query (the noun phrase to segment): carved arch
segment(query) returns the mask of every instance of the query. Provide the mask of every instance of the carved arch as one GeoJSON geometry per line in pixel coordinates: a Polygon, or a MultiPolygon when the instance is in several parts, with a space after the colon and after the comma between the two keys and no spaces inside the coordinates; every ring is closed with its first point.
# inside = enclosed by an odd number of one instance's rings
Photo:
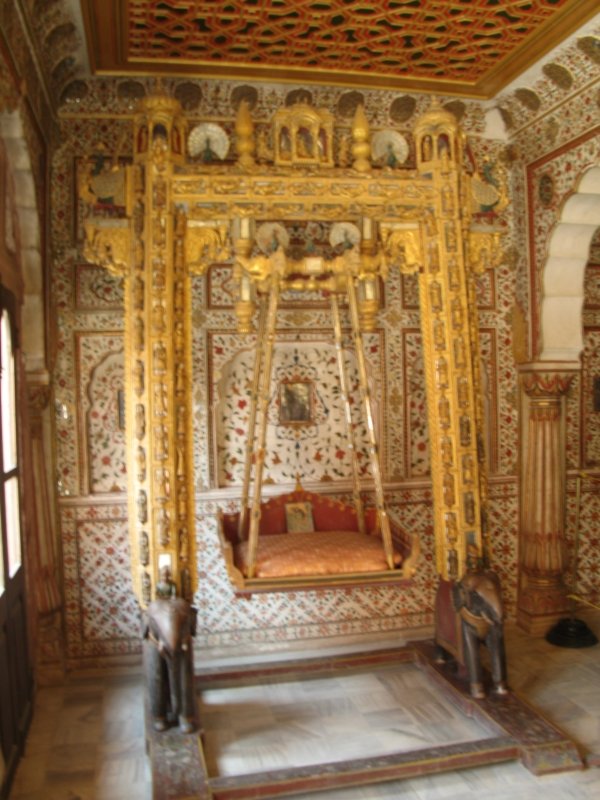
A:
{"type": "Polygon", "coordinates": [[[580,179],[576,191],[564,204],[559,221],[552,233],[542,279],[543,293],[541,305],[541,361],[578,361],[583,347],[583,334],[582,313],[584,298],[584,274],[589,255],[589,249],[594,233],[600,225],[600,166],[594,166],[587,170],[580,179]]]}
{"type": "Polygon", "coordinates": [[[21,338],[27,376],[35,376],[37,383],[48,384],[45,343],[45,316],[43,267],[41,248],[40,219],[29,153],[20,115],[16,111],[11,113],[0,113],[0,137],[3,141],[15,186],[15,208],[20,238],[19,249],[22,283],[15,291],[22,302],[21,315],[21,338]]]}

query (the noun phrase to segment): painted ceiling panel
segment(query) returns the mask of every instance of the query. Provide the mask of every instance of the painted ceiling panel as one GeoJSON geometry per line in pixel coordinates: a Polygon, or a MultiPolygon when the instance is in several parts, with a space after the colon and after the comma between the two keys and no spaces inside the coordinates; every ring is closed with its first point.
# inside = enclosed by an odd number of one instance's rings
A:
{"type": "Polygon", "coordinates": [[[492,95],[598,11],[597,0],[224,0],[82,0],[91,63],[98,73],[126,72],[192,74],[198,77],[228,77],[246,79],[311,81],[338,84],[407,88],[484,97],[492,95]]]}

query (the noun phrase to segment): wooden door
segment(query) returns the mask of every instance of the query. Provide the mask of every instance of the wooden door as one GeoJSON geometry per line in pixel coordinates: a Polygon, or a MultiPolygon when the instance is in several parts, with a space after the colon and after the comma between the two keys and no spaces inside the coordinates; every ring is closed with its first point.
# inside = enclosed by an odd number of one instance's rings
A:
{"type": "Polygon", "coordinates": [[[0,290],[0,800],[5,800],[19,759],[22,753],[26,734],[31,715],[33,687],[32,667],[28,651],[24,565],[24,552],[21,527],[21,503],[17,429],[18,415],[15,361],[15,333],[12,321],[10,296],[0,290]]]}

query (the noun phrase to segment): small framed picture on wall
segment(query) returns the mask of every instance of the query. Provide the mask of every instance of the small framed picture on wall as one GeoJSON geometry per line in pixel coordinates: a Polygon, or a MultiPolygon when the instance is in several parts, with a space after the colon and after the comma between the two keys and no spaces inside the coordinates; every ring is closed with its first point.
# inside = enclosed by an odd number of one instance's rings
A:
{"type": "Polygon", "coordinates": [[[311,424],[313,420],[312,405],[312,396],[313,388],[312,381],[308,380],[286,380],[280,382],[279,391],[279,418],[280,424],[285,425],[311,424]]]}

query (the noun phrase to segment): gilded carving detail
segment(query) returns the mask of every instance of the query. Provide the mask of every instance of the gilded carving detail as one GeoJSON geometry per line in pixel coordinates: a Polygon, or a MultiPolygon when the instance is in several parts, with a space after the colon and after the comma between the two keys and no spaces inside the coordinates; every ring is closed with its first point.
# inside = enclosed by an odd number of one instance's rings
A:
{"type": "Polygon", "coordinates": [[[403,272],[407,274],[415,273],[423,266],[424,260],[420,228],[393,227],[390,225],[382,226],[382,233],[384,252],[391,266],[396,266],[403,272]]]}
{"type": "Polygon", "coordinates": [[[352,155],[354,156],[353,167],[358,173],[366,173],[370,171],[371,167],[369,156],[370,156],[369,126],[363,105],[359,104],[356,109],[352,127],[352,155]]]}
{"type": "Polygon", "coordinates": [[[127,274],[130,261],[130,234],[129,227],[125,225],[119,229],[113,225],[99,228],[99,224],[92,221],[85,221],[85,234],[84,257],[89,261],[104,267],[112,274],[118,276],[123,276],[127,274]]]}
{"type": "Polygon", "coordinates": [[[135,407],[135,437],[140,441],[144,439],[146,431],[145,412],[145,408],[143,404],[138,403],[135,407]]]}
{"type": "Polygon", "coordinates": [[[150,561],[149,541],[147,532],[143,529],[140,533],[139,544],[139,562],[142,567],[147,567],[150,561]]]}
{"type": "Polygon", "coordinates": [[[279,115],[272,131],[276,164],[269,172],[254,164],[254,129],[248,106],[241,103],[236,124],[237,164],[183,163],[183,123],[176,101],[151,98],[143,102],[134,122],[134,166],[128,185],[133,221],[103,227],[88,219],[86,251],[92,260],[126,276],[126,341],[129,449],[136,461],[129,471],[130,497],[137,499],[131,539],[135,565],[134,583],[143,603],[149,600],[160,564],[168,563],[182,593],[192,589],[196,579],[193,563],[194,488],[192,470],[190,273],[204,274],[210,265],[234,256],[239,292],[235,307],[242,328],[251,329],[255,289],[294,288],[343,292],[347,280],[358,284],[357,314],[367,329],[375,323],[377,285],[393,269],[418,274],[431,450],[437,571],[446,578],[455,578],[485,558],[486,479],[481,440],[482,419],[473,277],[494,265],[500,252],[496,231],[472,227],[464,216],[472,211],[468,180],[462,164],[465,141],[454,116],[435,105],[415,124],[416,169],[377,170],[372,167],[369,127],[363,107],[358,104],[347,145],[353,170],[333,168],[334,134],[332,118],[307,107],[292,106],[279,115]],[[332,259],[291,257],[283,246],[256,256],[248,230],[254,221],[333,221],[361,227],[363,239],[332,259]],[[141,497],[145,497],[147,518],[142,512],[141,497]]]}
{"type": "Polygon", "coordinates": [[[143,483],[146,478],[146,453],[145,448],[139,445],[136,451],[136,458],[137,478],[138,482],[143,483]]]}
{"type": "Polygon", "coordinates": [[[188,225],[187,234],[185,238],[185,262],[193,274],[203,274],[213,263],[225,260],[231,255],[228,246],[228,237],[227,226],[224,224],[217,227],[206,225],[188,225]]]}
{"type": "Polygon", "coordinates": [[[479,275],[483,274],[486,270],[497,266],[501,263],[502,257],[502,251],[500,245],[500,233],[497,231],[470,229],[466,237],[467,247],[467,262],[469,267],[475,274],[479,275]]]}
{"type": "Polygon", "coordinates": [[[334,117],[327,109],[315,109],[304,103],[295,103],[290,107],[279,110],[274,117],[275,164],[279,166],[306,165],[333,167],[333,131],[334,117]]]}
{"type": "Polygon", "coordinates": [[[242,168],[251,169],[255,164],[253,156],[255,145],[253,135],[254,127],[250,111],[250,105],[248,99],[242,99],[239,106],[236,121],[236,145],[239,158],[238,162],[242,168]]]}
{"type": "Polygon", "coordinates": [[[418,172],[431,179],[434,189],[432,205],[426,221],[424,251],[428,256],[419,274],[423,339],[424,343],[434,497],[434,520],[438,571],[447,578],[455,578],[487,558],[484,526],[486,490],[484,463],[478,452],[476,432],[480,429],[478,358],[474,328],[476,321],[473,299],[471,295],[472,272],[468,269],[465,249],[462,244],[464,205],[459,202],[460,155],[463,149],[462,135],[451,115],[433,104],[431,111],[418,121],[415,131],[418,172]]]}
{"type": "MultiPolygon", "coordinates": [[[[396,173],[383,174],[371,179],[336,175],[329,177],[300,174],[287,174],[272,180],[255,174],[242,176],[234,174],[227,178],[207,174],[200,179],[191,178],[189,174],[178,175],[172,188],[173,196],[180,202],[190,202],[189,219],[220,220],[248,214],[255,217],[259,216],[258,210],[268,211],[274,209],[277,202],[294,200],[293,206],[301,219],[313,219],[314,198],[319,198],[321,205],[339,206],[340,200],[356,202],[356,214],[368,214],[369,207],[377,216],[386,217],[415,219],[414,206],[426,208],[432,201],[432,188],[430,182],[408,171],[409,181],[399,178],[396,173]],[[397,205],[390,216],[389,209],[382,205],[383,200],[397,205]]],[[[234,168],[222,166],[221,173],[234,168]]]]}

